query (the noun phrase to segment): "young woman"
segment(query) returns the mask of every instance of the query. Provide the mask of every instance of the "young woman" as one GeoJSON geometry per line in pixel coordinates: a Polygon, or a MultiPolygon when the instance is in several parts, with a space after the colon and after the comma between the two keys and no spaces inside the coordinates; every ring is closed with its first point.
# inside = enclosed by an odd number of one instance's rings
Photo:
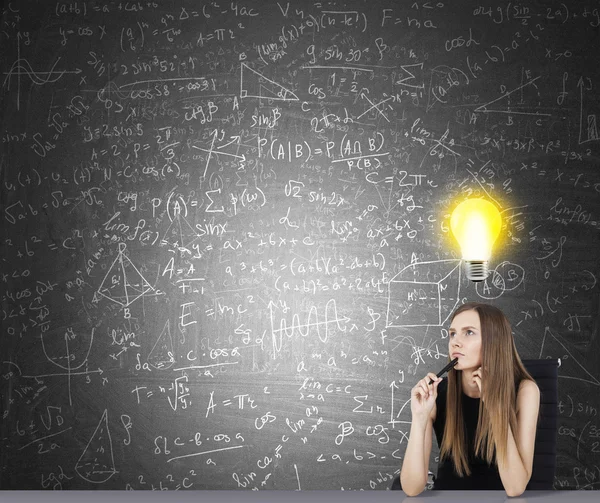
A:
{"type": "Polygon", "coordinates": [[[523,493],[531,476],[540,397],[539,388],[524,367],[517,353],[509,322],[498,308],[483,303],[470,303],[460,306],[452,315],[449,333],[449,359],[458,358],[458,362],[445,379],[436,377],[434,373],[428,373],[411,391],[412,426],[400,476],[402,490],[411,497],[422,492],[427,482],[428,468],[434,430],[440,449],[440,459],[433,489],[441,490],[462,489],[491,490],[503,488],[508,496],[517,496],[523,493]]]}

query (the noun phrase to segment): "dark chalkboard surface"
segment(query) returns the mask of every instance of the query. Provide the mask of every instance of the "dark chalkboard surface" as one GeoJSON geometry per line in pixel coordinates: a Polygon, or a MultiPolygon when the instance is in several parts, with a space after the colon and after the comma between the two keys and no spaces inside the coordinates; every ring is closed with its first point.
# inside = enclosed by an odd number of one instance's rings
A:
{"type": "Polygon", "coordinates": [[[387,489],[400,467],[410,426],[409,389],[427,371],[440,368],[447,359],[447,317],[458,304],[470,299],[490,301],[508,313],[522,358],[560,358],[558,452],[555,489],[598,489],[600,478],[600,366],[599,321],[600,297],[599,42],[600,8],[597,2],[275,1],[57,1],[5,2],[1,15],[0,288],[1,489],[387,489]],[[469,196],[485,196],[502,210],[503,230],[485,283],[466,280],[458,248],[449,234],[449,214],[455,203],[469,196]]]}

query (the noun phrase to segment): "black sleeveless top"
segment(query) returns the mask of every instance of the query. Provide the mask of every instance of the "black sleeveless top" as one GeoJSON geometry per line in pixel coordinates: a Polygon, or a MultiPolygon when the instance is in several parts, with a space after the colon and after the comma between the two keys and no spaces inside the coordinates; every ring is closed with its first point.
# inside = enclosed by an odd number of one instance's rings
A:
{"type": "MultiPolygon", "coordinates": [[[[463,393],[462,397],[462,408],[466,438],[468,447],[468,462],[471,472],[469,476],[459,477],[454,468],[454,464],[450,458],[439,459],[437,475],[434,479],[433,490],[504,490],[496,464],[490,465],[483,459],[475,455],[475,437],[478,419],[480,399],[469,397],[463,393]]],[[[436,401],[436,419],[433,425],[438,444],[441,448],[444,431],[446,416],[447,378],[438,385],[438,395],[436,401]]]]}

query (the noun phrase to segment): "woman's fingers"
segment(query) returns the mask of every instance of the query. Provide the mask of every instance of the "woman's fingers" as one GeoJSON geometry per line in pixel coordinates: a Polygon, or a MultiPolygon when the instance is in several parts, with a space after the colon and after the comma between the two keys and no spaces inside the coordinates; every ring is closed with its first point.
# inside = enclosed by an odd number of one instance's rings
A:
{"type": "Polygon", "coordinates": [[[413,393],[414,395],[419,401],[426,400],[428,393],[428,391],[426,385],[421,381],[419,381],[415,387],[413,389],[413,393]]]}
{"type": "Polygon", "coordinates": [[[434,373],[428,373],[426,377],[418,382],[418,386],[421,391],[421,396],[426,399],[433,395],[436,390],[437,390],[437,386],[441,380],[441,379],[437,377],[434,373]],[[429,384],[431,380],[433,382],[429,384]]]}
{"type": "Polygon", "coordinates": [[[412,395],[416,400],[420,404],[424,404],[431,398],[435,398],[437,395],[437,387],[442,379],[437,377],[435,373],[428,373],[426,377],[417,382],[415,386],[412,391],[412,395]],[[429,383],[431,379],[432,383],[430,385],[429,383]]]}
{"type": "Polygon", "coordinates": [[[474,371],[472,375],[473,382],[476,384],[479,390],[479,391],[481,395],[482,389],[482,373],[483,375],[482,367],[480,367],[474,371]]]}
{"type": "Polygon", "coordinates": [[[425,398],[426,400],[429,396],[430,392],[430,387],[428,384],[428,378],[427,378],[420,380],[420,384],[422,391],[423,389],[423,395],[425,398]]]}

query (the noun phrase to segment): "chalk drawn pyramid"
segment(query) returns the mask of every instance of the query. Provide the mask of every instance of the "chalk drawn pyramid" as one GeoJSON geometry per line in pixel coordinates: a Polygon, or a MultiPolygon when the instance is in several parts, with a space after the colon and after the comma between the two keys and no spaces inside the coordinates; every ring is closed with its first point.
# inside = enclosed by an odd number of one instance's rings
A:
{"type": "Polygon", "coordinates": [[[175,363],[172,338],[170,330],[170,322],[168,319],[162,331],[150,353],[147,359],[148,363],[153,367],[157,369],[168,369],[175,363]]]}
{"type": "Polygon", "coordinates": [[[444,325],[458,303],[460,298],[461,260],[442,260],[441,261],[415,262],[405,267],[390,280],[388,288],[388,305],[386,327],[429,326],[439,326],[444,325]]]}
{"type": "Polygon", "coordinates": [[[241,72],[240,83],[240,97],[245,98],[249,97],[271,99],[271,100],[294,101],[300,101],[297,95],[280,84],[267,78],[259,72],[251,68],[246,64],[242,62],[240,72],[241,72]]]}
{"type": "Polygon", "coordinates": [[[140,297],[154,289],[143,276],[128,257],[124,253],[126,247],[126,243],[119,243],[119,252],[108,271],[101,284],[98,290],[99,294],[116,303],[124,307],[128,307],[132,303],[140,297]]]}
{"type": "Polygon", "coordinates": [[[85,480],[92,483],[102,483],[107,481],[117,472],[115,468],[112,443],[108,426],[107,410],[105,409],[103,414],[93,434],[85,448],[76,465],[75,469],[79,476],[85,480]]]}
{"type": "Polygon", "coordinates": [[[187,248],[196,240],[200,237],[200,236],[188,221],[181,214],[177,214],[167,229],[163,238],[162,241],[178,247],[187,248]]]}

